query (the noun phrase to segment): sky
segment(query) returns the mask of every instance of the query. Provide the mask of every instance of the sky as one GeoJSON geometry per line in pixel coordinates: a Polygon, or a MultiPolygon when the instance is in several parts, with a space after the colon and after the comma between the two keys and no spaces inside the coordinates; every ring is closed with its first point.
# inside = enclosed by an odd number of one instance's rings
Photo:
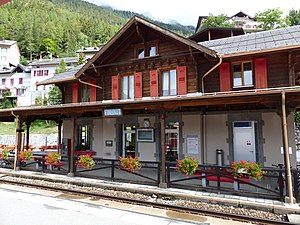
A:
{"type": "Polygon", "coordinates": [[[240,11],[242,11],[250,16],[254,16],[255,13],[263,11],[267,9],[279,8],[286,16],[291,8],[292,9],[300,10],[300,0],[204,0],[133,0],[84,0],[98,5],[110,6],[115,9],[130,11],[142,14],[154,19],[164,22],[176,21],[184,25],[191,25],[196,26],[199,16],[206,16],[210,14],[215,15],[225,14],[230,17],[240,11]]]}

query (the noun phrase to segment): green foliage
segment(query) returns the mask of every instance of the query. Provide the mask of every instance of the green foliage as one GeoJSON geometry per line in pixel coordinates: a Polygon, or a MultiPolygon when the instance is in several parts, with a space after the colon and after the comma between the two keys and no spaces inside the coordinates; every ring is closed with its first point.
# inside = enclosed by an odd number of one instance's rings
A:
{"type": "Polygon", "coordinates": [[[259,26],[265,30],[270,30],[279,28],[289,26],[290,21],[286,18],[283,18],[283,12],[277,8],[275,9],[268,9],[262,12],[256,13],[255,18],[255,20],[263,23],[259,26]]]}
{"type": "MultiPolygon", "coordinates": [[[[120,11],[105,7],[98,6],[81,0],[15,0],[0,7],[0,37],[18,41],[21,53],[25,58],[37,57],[41,52],[48,51],[61,57],[72,56],[76,56],[76,51],[84,46],[92,46],[107,42],[135,13],[126,11],[120,11]]],[[[159,25],[187,36],[193,32],[193,27],[186,27],[179,24],[165,24],[157,21],[159,25]]]]}
{"type": "Polygon", "coordinates": [[[21,56],[20,59],[20,64],[27,66],[29,63],[25,57],[23,56],[21,56]]]}
{"type": "Polygon", "coordinates": [[[234,176],[235,177],[241,177],[248,176],[256,180],[260,180],[262,179],[264,175],[264,171],[262,169],[261,165],[255,162],[247,162],[246,160],[242,160],[239,162],[231,162],[231,167],[232,173],[234,176]]]}
{"type": "Polygon", "coordinates": [[[9,156],[9,152],[10,150],[5,149],[1,151],[0,154],[0,160],[7,160],[9,156]]]}
{"type": "Polygon", "coordinates": [[[45,158],[47,164],[51,165],[55,165],[58,164],[61,160],[61,155],[59,153],[53,152],[49,152],[45,158]]]}
{"type": "Polygon", "coordinates": [[[86,169],[92,169],[95,165],[95,160],[94,162],[93,157],[88,154],[84,155],[80,155],[78,158],[77,165],[78,167],[82,167],[86,169]]]}
{"type": "Polygon", "coordinates": [[[228,20],[228,19],[227,15],[223,14],[216,16],[208,16],[204,22],[203,23],[202,29],[209,28],[221,27],[222,28],[233,28],[234,26],[234,24],[228,20]]]}
{"type": "Polygon", "coordinates": [[[292,26],[296,25],[300,25],[300,10],[296,10],[292,9],[293,10],[290,10],[288,15],[287,18],[290,22],[291,27],[292,26]]]}
{"type": "Polygon", "coordinates": [[[47,104],[48,99],[46,97],[42,98],[43,97],[39,96],[37,97],[36,97],[35,101],[35,105],[40,106],[46,106],[47,104]]]}
{"type": "Polygon", "coordinates": [[[294,114],[294,122],[297,127],[299,127],[300,125],[300,112],[299,111],[295,111],[294,114]]]}
{"type": "Polygon", "coordinates": [[[62,59],[59,64],[55,71],[55,74],[63,73],[63,72],[67,71],[67,69],[66,64],[64,59],[62,59]]]}
{"type": "Polygon", "coordinates": [[[2,95],[3,98],[0,105],[0,108],[4,109],[11,108],[15,107],[16,103],[15,105],[15,101],[11,98],[8,97],[11,96],[11,92],[7,90],[3,90],[2,95]]]}
{"type": "Polygon", "coordinates": [[[119,156],[119,163],[121,168],[126,170],[130,172],[136,172],[142,167],[139,161],[138,157],[132,158],[132,156],[124,157],[124,158],[119,156]]]}
{"type": "Polygon", "coordinates": [[[197,171],[198,169],[198,164],[197,160],[192,158],[189,156],[182,160],[177,160],[178,163],[177,163],[176,167],[178,171],[184,175],[191,175],[197,171]]]}
{"type": "Polygon", "coordinates": [[[52,86],[49,92],[48,97],[48,104],[51,105],[57,105],[62,103],[62,94],[59,88],[60,87],[54,86],[52,86]]]}
{"type": "Polygon", "coordinates": [[[79,54],[78,61],[78,65],[82,65],[85,61],[84,59],[84,55],[81,51],[79,54]]]}

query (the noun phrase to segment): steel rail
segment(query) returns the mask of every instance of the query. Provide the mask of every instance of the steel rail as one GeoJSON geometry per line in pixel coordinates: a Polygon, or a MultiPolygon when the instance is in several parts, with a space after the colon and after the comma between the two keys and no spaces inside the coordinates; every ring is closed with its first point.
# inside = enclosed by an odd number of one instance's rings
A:
{"type": "Polygon", "coordinates": [[[217,217],[223,219],[231,219],[244,222],[253,222],[261,224],[270,225],[299,225],[298,223],[294,223],[282,221],[278,221],[266,219],[257,218],[248,216],[227,213],[214,211],[210,210],[205,210],[196,208],[192,208],[181,206],[172,205],[161,203],[151,202],[140,200],[131,199],[120,197],[103,195],[103,194],[74,190],[48,186],[37,184],[33,184],[24,182],[4,180],[0,179],[0,183],[5,183],[22,186],[26,186],[55,191],[64,192],[83,195],[93,197],[103,198],[104,199],[117,201],[121,202],[132,203],[139,205],[150,206],[154,207],[159,208],[169,209],[178,211],[190,213],[199,214],[206,216],[210,216],[217,217]]]}

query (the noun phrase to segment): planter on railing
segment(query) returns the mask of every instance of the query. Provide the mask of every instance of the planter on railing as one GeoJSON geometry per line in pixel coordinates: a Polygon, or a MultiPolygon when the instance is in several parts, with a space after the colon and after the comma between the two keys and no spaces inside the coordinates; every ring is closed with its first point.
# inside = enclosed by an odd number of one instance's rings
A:
{"type": "Polygon", "coordinates": [[[177,162],[176,168],[181,174],[186,175],[191,175],[195,173],[198,169],[198,164],[197,160],[192,158],[189,156],[182,160],[177,160],[178,164],[177,162]]]}

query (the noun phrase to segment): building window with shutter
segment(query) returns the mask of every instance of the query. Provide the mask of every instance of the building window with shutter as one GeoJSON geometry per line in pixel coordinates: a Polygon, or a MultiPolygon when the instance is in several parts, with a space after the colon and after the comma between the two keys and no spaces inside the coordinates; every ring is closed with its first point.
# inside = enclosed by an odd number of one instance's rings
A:
{"type": "Polygon", "coordinates": [[[82,88],[82,96],[81,101],[84,102],[90,102],[90,86],[88,85],[84,85],[83,83],[82,88]]]}
{"type": "Polygon", "coordinates": [[[122,84],[121,99],[134,99],[134,75],[125,75],[127,76],[122,76],[122,84]]]}
{"type": "Polygon", "coordinates": [[[168,96],[177,95],[177,74],[175,68],[174,70],[164,71],[163,70],[162,77],[162,96],[168,96]]]}
{"type": "Polygon", "coordinates": [[[246,61],[248,62],[244,62],[234,63],[232,64],[233,82],[233,87],[235,88],[242,87],[246,87],[253,86],[253,75],[252,62],[250,61],[246,61]]]}

